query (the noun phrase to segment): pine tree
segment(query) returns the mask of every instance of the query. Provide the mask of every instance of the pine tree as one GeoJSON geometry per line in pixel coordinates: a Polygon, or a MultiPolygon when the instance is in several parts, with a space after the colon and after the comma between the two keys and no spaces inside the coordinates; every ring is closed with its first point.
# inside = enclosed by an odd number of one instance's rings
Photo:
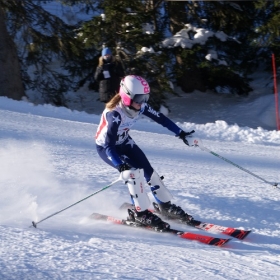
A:
{"type": "MultiPolygon", "coordinates": [[[[77,39],[76,25],[71,25],[67,24],[57,16],[50,13],[45,10],[42,5],[54,1],[18,0],[8,0],[10,1],[0,0],[0,7],[5,11],[6,17],[6,25],[9,32],[17,46],[18,56],[21,64],[22,76],[22,80],[26,89],[32,89],[37,92],[40,92],[45,102],[54,104],[59,106],[66,105],[64,93],[72,88],[76,88],[79,77],[83,75],[81,68],[77,67],[79,61],[85,57],[86,53],[83,47],[77,39]],[[57,60],[59,64],[58,70],[54,68],[52,63],[57,60]]],[[[71,4],[81,2],[79,1],[68,1],[64,0],[64,4],[71,4]]]]}
{"type": "Polygon", "coordinates": [[[24,90],[21,78],[21,71],[20,64],[18,59],[16,46],[7,31],[5,23],[4,12],[3,8],[0,6],[0,56],[1,65],[0,70],[0,96],[6,96],[13,99],[17,100],[21,100],[24,95],[24,90]]]}
{"type": "Polygon", "coordinates": [[[271,69],[271,53],[274,53],[276,58],[277,62],[280,63],[280,28],[279,30],[280,22],[280,1],[275,0],[271,1],[260,0],[255,2],[256,12],[257,16],[257,20],[255,25],[256,35],[252,43],[253,46],[258,49],[258,55],[257,57],[262,63],[265,62],[269,70],[271,69]]]}
{"type": "Polygon", "coordinates": [[[174,47],[174,52],[177,62],[175,66],[174,71],[178,84],[187,92],[192,92],[195,88],[203,91],[207,89],[222,92],[228,92],[247,95],[250,91],[249,82],[247,75],[254,66],[254,62],[253,58],[255,53],[250,48],[250,42],[247,38],[253,33],[254,16],[254,4],[250,2],[230,1],[198,1],[194,2],[186,1],[168,2],[167,10],[170,21],[171,31],[174,30],[174,22],[176,22],[176,30],[181,29],[181,34],[188,34],[191,44],[185,47],[179,46],[174,47]],[[195,43],[195,37],[203,30],[209,34],[212,33],[208,40],[202,43],[195,43]],[[222,41],[216,36],[217,32],[227,35],[227,41],[222,41]],[[180,7],[181,13],[176,12],[180,7]],[[185,17],[185,21],[182,15],[183,13],[185,17]],[[248,26],[247,30],[244,26],[248,26]]]}

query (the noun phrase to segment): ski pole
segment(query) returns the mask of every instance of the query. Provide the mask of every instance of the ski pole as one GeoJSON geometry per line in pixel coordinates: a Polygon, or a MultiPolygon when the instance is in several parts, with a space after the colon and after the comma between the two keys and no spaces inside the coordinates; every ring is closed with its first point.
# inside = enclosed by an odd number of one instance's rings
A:
{"type": "Polygon", "coordinates": [[[202,142],[200,139],[196,138],[192,140],[192,145],[189,146],[197,146],[202,150],[208,152],[213,155],[221,159],[245,172],[246,172],[251,175],[274,187],[280,190],[279,183],[274,182],[276,183],[269,182],[266,180],[257,175],[250,171],[242,167],[227,159],[214,152],[203,146],[202,142]]]}
{"type": "Polygon", "coordinates": [[[32,221],[32,225],[29,227],[33,227],[32,226],[36,228],[38,224],[58,214],[64,211],[81,202],[91,197],[112,186],[118,182],[122,180],[122,179],[120,176],[119,178],[110,184],[97,191],[90,195],[80,200],[75,203],[74,203],[63,209],[52,214],[37,222],[32,221]]]}

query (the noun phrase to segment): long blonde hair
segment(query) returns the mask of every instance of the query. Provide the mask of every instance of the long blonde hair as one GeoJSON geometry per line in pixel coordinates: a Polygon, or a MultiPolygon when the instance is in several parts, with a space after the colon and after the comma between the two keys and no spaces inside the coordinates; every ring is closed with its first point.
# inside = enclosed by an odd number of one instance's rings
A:
{"type": "Polygon", "coordinates": [[[121,100],[121,97],[118,92],[108,103],[107,101],[105,108],[106,106],[106,109],[110,110],[110,111],[114,109],[118,104],[121,100]]]}

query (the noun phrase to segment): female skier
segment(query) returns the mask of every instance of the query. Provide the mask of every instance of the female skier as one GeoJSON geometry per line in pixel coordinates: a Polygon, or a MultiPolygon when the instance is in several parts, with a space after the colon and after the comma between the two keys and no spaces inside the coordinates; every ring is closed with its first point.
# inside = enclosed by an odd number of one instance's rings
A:
{"type": "Polygon", "coordinates": [[[172,121],[161,113],[155,110],[147,104],[149,98],[150,90],[149,85],[145,79],[139,76],[129,75],[121,80],[119,92],[107,103],[105,109],[102,114],[100,123],[97,130],[96,137],[96,146],[99,156],[108,164],[117,169],[121,173],[121,177],[126,183],[128,187],[134,207],[133,211],[129,211],[129,218],[135,222],[144,225],[148,225],[157,230],[163,231],[169,228],[169,224],[163,221],[156,215],[149,211],[150,201],[148,196],[144,189],[145,184],[145,180],[149,185],[157,203],[161,214],[168,218],[181,220],[183,222],[190,222],[193,218],[182,210],[181,207],[171,203],[172,196],[157,173],[151,165],[142,150],[138,147],[129,134],[129,131],[142,114],[150,118],[168,129],[181,139],[188,145],[187,136],[194,132],[185,132],[172,121]]]}

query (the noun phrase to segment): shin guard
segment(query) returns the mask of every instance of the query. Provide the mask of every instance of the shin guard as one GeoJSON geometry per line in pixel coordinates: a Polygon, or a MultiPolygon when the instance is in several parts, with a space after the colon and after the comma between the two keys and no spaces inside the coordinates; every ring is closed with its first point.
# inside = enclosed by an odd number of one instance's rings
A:
{"type": "Polygon", "coordinates": [[[144,173],[143,169],[138,169],[134,170],[127,170],[122,172],[121,174],[121,178],[125,181],[127,185],[132,199],[134,203],[135,209],[139,212],[146,210],[150,205],[150,200],[145,190],[145,182],[144,173]]]}
{"type": "Polygon", "coordinates": [[[148,183],[151,187],[151,190],[155,198],[158,203],[164,203],[169,201],[174,198],[173,197],[172,195],[163,183],[158,174],[154,171],[150,180],[148,183]]]}

